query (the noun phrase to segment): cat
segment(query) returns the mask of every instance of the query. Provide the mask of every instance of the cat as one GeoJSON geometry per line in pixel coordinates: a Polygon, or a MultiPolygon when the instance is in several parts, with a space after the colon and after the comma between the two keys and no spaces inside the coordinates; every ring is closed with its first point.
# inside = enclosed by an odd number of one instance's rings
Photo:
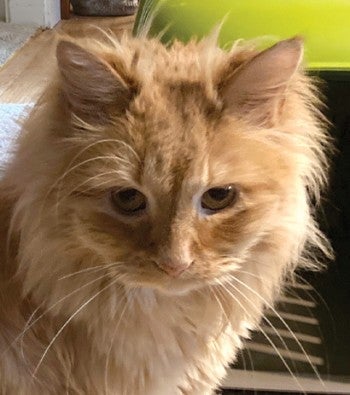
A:
{"type": "Polygon", "coordinates": [[[321,264],[314,251],[330,255],[327,241],[317,227],[311,202],[318,199],[327,181],[329,138],[320,112],[317,88],[303,70],[303,44],[300,38],[284,40],[262,51],[247,43],[235,43],[229,51],[220,50],[213,36],[185,44],[178,42],[166,47],[157,39],[125,36],[119,40],[110,36],[107,40],[62,39],[57,45],[57,69],[48,89],[23,125],[17,148],[0,181],[0,392],[4,395],[62,394],[165,395],[210,395],[217,389],[251,329],[257,328],[265,308],[271,307],[286,278],[290,278],[297,267],[318,268],[321,264]]]}

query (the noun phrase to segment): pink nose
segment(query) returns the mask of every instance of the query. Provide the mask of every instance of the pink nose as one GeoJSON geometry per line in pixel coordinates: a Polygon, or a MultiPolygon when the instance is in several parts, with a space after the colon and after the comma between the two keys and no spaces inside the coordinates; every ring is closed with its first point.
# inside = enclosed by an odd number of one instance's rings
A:
{"type": "Polygon", "coordinates": [[[162,261],[161,263],[157,263],[160,269],[167,273],[169,275],[173,277],[177,277],[181,275],[191,264],[191,263],[180,262],[166,261],[162,261]]]}

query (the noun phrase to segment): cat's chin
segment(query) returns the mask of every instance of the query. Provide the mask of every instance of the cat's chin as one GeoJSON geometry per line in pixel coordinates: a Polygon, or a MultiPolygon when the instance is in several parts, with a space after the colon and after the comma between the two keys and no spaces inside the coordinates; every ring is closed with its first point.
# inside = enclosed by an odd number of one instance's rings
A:
{"type": "Polygon", "coordinates": [[[179,296],[187,294],[191,292],[200,289],[207,284],[194,279],[183,279],[163,278],[155,280],[145,280],[144,278],[140,279],[136,278],[134,277],[125,281],[125,286],[132,288],[143,288],[152,289],[157,292],[161,294],[179,296]]]}
{"type": "Polygon", "coordinates": [[[179,296],[187,294],[202,287],[201,285],[194,281],[174,281],[172,282],[167,282],[163,284],[162,283],[144,284],[139,284],[138,286],[150,288],[155,290],[162,294],[168,295],[179,296]]]}
{"type": "Polygon", "coordinates": [[[161,286],[157,289],[162,293],[163,293],[167,295],[172,295],[176,296],[177,295],[179,296],[187,294],[192,291],[194,291],[200,288],[205,284],[201,285],[199,283],[194,281],[178,282],[174,282],[165,286],[161,286]]]}

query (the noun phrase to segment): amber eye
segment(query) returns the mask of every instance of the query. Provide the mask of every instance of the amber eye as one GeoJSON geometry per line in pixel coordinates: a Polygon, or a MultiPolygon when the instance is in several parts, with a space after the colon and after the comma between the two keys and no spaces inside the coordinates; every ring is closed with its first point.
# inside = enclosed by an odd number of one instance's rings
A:
{"type": "Polygon", "coordinates": [[[218,211],[222,210],[231,206],[236,202],[238,195],[238,189],[233,185],[228,185],[230,186],[218,187],[212,188],[208,190],[202,195],[201,202],[201,207],[206,210],[210,213],[214,213],[218,211]]]}
{"type": "Polygon", "coordinates": [[[147,200],[145,196],[141,192],[137,190],[132,188],[117,190],[111,192],[111,200],[114,206],[121,214],[128,215],[134,215],[139,214],[146,209],[147,205],[147,200]]]}

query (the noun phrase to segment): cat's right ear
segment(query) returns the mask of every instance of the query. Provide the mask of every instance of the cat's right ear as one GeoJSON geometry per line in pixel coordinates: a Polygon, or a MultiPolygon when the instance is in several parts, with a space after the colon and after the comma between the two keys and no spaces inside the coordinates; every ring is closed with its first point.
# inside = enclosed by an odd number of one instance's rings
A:
{"type": "Polygon", "coordinates": [[[302,61],[303,53],[303,41],[298,37],[282,41],[268,49],[261,52],[236,70],[232,75],[224,78],[224,82],[221,87],[221,92],[226,110],[239,116],[244,116],[254,123],[262,125],[272,125],[277,122],[283,108],[284,99],[291,81],[298,70],[302,61]]]}
{"type": "Polygon", "coordinates": [[[62,78],[63,90],[69,104],[71,111],[80,118],[89,122],[102,122],[109,118],[112,114],[119,114],[125,112],[128,107],[133,95],[132,90],[124,80],[111,65],[103,59],[89,52],[78,45],[68,41],[61,41],[57,47],[57,54],[58,67],[62,78]]]}

